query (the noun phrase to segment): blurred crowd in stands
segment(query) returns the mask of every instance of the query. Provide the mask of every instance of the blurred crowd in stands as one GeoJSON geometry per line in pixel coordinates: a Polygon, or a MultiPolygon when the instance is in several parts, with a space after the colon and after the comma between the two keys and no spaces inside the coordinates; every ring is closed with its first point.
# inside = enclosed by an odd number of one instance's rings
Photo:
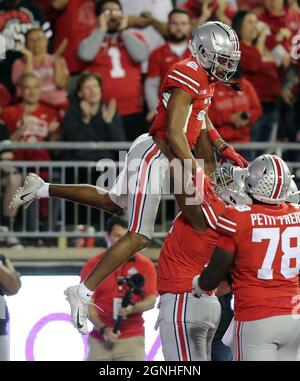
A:
{"type": "MultiPolygon", "coordinates": [[[[27,142],[60,141],[69,142],[132,141],[141,134],[147,132],[156,112],[160,83],[166,72],[172,64],[189,56],[188,42],[192,32],[197,26],[209,20],[218,20],[234,27],[240,39],[241,57],[237,78],[241,92],[219,83],[216,87],[209,115],[216,128],[225,140],[232,143],[247,143],[251,141],[288,142],[300,142],[300,89],[299,85],[300,63],[300,1],[290,0],[108,0],[0,0],[0,141],[27,142]]],[[[0,151],[0,160],[43,161],[56,160],[97,161],[102,158],[114,158],[112,151],[86,150],[77,150],[58,152],[39,150],[0,151]]],[[[1,210],[1,225],[14,229],[15,215],[8,208],[8,201],[23,179],[17,167],[1,168],[2,205],[1,210]]],[[[290,152],[287,159],[300,161],[300,153],[290,152]]],[[[249,160],[257,153],[248,150],[243,153],[249,160]]],[[[47,168],[43,177],[47,181],[47,168]]]]}

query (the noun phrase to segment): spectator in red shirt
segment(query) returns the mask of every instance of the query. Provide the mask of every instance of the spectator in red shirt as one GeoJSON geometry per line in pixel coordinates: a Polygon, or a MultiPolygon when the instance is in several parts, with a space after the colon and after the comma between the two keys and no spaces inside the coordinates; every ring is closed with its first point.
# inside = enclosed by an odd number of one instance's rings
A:
{"type": "MultiPolygon", "coordinates": [[[[58,120],[58,115],[55,109],[40,103],[42,88],[41,80],[34,73],[30,73],[22,75],[18,82],[18,86],[17,91],[22,101],[14,106],[7,107],[3,111],[2,117],[9,130],[11,140],[17,142],[31,142],[54,141],[59,139],[58,130],[59,125],[58,120]]],[[[52,160],[49,151],[45,149],[30,149],[26,150],[14,150],[14,159],[22,161],[36,161],[39,166],[41,175],[49,178],[48,168],[41,168],[42,162],[52,160]]],[[[38,222],[36,218],[35,209],[33,205],[27,212],[27,231],[34,231],[38,222]]],[[[48,215],[47,203],[41,203],[41,219],[46,219],[48,215]]],[[[59,209],[59,202],[53,206],[53,220],[57,214],[59,209]]],[[[27,168],[29,172],[31,168],[27,168]]]]}
{"type": "Polygon", "coordinates": [[[11,73],[13,62],[21,56],[19,52],[15,50],[17,42],[24,44],[25,40],[25,35],[29,29],[40,26],[50,34],[49,25],[46,20],[42,10],[40,7],[31,1],[27,0],[2,0],[0,3],[0,35],[5,38],[6,58],[3,60],[0,59],[0,83],[4,84],[9,91],[13,94],[14,92],[14,88],[11,80],[12,76],[11,73]]]}
{"type": "Polygon", "coordinates": [[[231,21],[233,17],[237,10],[229,4],[226,4],[226,0],[188,0],[179,6],[187,10],[190,14],[193,21],[195,21],[195,26],[198,26],[209,20],[220,21],[227,24],[227,25],[231,25],[231,21]]]}
{"type": "Polygon", "coordinates": [[[151,121],[155,115],[159,99],[159,87],[163,78],[168,70],[173,64],[190,56],[190,52],[188,46],[191,30],[191,20],[188,12],[183,9],[175,9],[170,12],[168,22],[168,35],[167,42],[163,45],[155,49],[151,54],[149,60],[149,66],[147,76],[145,83],[145,96],[149,112],[146,117],[146,121],[151,121]]]}
{"type": "Polygon", "coordinates": [[[259,99],[255,90],[251,83],[247,79],[243,78],[241,70],[236,75],[241,91],[238,92],[229,85],[217,83],[209,110],[209,116],[214,125],[224,140],[233,143],[246,143],[250,142],[250,130],[252,126],[262,114],[262,108],[259,99]]]}
{"type": "MultiPolygon", "coordinates": [[[[144,330],[142,313],[153,308],[156,300],[156,271],[153,262],[140,253],[136,253],[135,255],[104,280],[96,289],[93,295],[93,301],[101,310],[92,305],[89,306],[89,318],[93,325],[93,329],[89,338],[89,348],[88,361],[141,361],[145,360],[144,330]],[[118,278],[129,278],[135,274],[139,274],[144,277],[145,281],[142,295],[132,294],[132,304],[125,308],[121,307],[121,302],[126,292],[126,288],[125,284],[118,284],[118,278]],[[123,320],[119,330],[115,333],[113,329],[118,315],[123,316],[123,320]]],[[[107,222],[106,233],[106,241],[108,246],[118,241],[127,231],[127,224],[126,220],[117,216],[112,218],[107,222]]],[[[104,252],[95,257],[91,258],[81,270],[81,279],[84,280],[85,278],[99,261],[103,257],[104,252]]]]}
{"type": "MultiPolygon", "coordinates": [[[[2,117],[8,127],[10,135],[12,141],[35,142],[47,141],[48,140],[53,141],[58,140],[57,130],[59,126],[57,112],[52,108],[40,103],[42,88],[41,80],[34,73],[29,73],[21,76],[18,82],[18,93],[22,101],[15,105],[7,107],[3,111],[2,117]]],[[[50,160],[50,155],[49,150],[19,150],[14,153],[16,160],[22,160],[41,161],[50,160]]]]}
{"type": "Polygon", "coordinates": [[[58,12],[55,22],[54,50],[57,50],[64,40],[67,39],[68,43],[62,57],[66,60],[71,77],[70,91],[73,90],[79,74],[86,68],[86,63],[81,60],[77,55],[78,48],[81,41],[88,36],[95,27],[97,21],[94,10],[95,6],[95,0],[51,0],[52,7],[58,12]]]}
{"type": "Polygon", "coordinates": [[[48,54],[48,41],[44,31],[40,28],[35,28],[28,31],[26,35],[26,42],[25,46],[20,45],[17,49],[23,54],[23,58],[16,60],[13,66],[12,73],[12,80],[15,85],[22,74],[29,73],[34,73],[41,78],[42,90],[41,101],[44,103],[59,109],[67,107],[67,93],[66,88],[68,80],[68,71],[66,62],[62,55],[69,41],[64,40],[61,45],[54,54],[48,54]]]}
{"type": "Polygon", "coordinates": [[[110,99],[116,99],[118,112],[120,113],[123,122],[127,140],[131,141],[145,131],[145,126],[143,112],[143,89],[141,81],[141,63],[147,59],[148,51],[142,37],[127,30],[128,24],[128,17],[123,15],[119,0],[104,0],[96,4],[96,13],[98,17],[99,25],[86,39],[82,41],[79,47],[78,54],[80,58],[89,63],[88,70],[96,72],[102,76],[103,96],[103,100],[106,104],[110,99]]]}
{"type": "Polygon", "coordinates": [[[239,36],[240,42],[241,57],[240,64],[246,78],[254,87],[261,102],[263,110],[263,114],[251,129],[251,141],[275,141],[278,127],[278,101],[280,94],[280,81],[276,65],[273,58],[265,45],[265,41],[268,33],[268,28],[260,26],[258,31],[257,18],[255,14],[249,11],[239,11],[234,18],[233,23],[233,27],[239,36]]]}
{"type": "Polygon", "coordinates": [[[282,64],[286,67],[288,67],[290,63],[289,50],[290,52],[292,32],[287,24],[289,16],[289,12],[285,5],[285,0],[264,0],[264,11],[259,15],[259,19],[268,25],[270,32],[266,40],[266,44],[267,48],[271,50],[278,63],[278,67],[282,64]]]}

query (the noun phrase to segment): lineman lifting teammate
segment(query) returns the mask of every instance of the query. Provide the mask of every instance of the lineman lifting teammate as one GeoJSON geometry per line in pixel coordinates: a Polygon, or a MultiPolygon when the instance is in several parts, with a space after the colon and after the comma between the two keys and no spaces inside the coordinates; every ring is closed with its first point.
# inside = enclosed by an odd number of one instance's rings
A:
{"type": "MultiPolygon", "coordinates": [[[[11,208],[16,208],[22,205],[28,206],[35,198],[57,197],[102,209],[111,213],[117,213],[124,209],[128,209],[130,220],[128,231],[119,241],[108,249],[106,254],[88,276],[85,281],[78,286],[71,286],[65,292],[71,306],[71,313],[74,325],[82,333],[87,333],[87,306],[97,285],[134,253],[146,247],[153,234],[156,216],[166,175],[169,170],[169,162],[175,158],[181,162],[190,161],[190,182],[195,183],[195,195],[201,199],[204,193],[212,193],[210,180],[205,176],[196,159],[201,158],[198,153],[198,143],[200,134],[220,152],[221,158],[242,167],[248,164],[233,148],[225,143],[214,128],[206,115],[213,94],[214,84],[218,81],[227,83],[234,74],[240,59],[239,42],[236,34],[230,27],[219,22],[208,22],[199,27],[194,33],[190,45],[191,57],[172,66],[164,78],[160,91],[160,101],[157,109],[158,113],[148,134],[142,135],[134,141],[127,155],[125,168],[121,172],[112,189],[108,192],[90,185],[57,185],[44,183],[42,179],[34,174],[30,174],[25,180],[24,186],[17,191],[11,204],[11,208]],[[195,148],[195,157],[190,151],[195,148]]],[[[185,206],[184,183],[180,192],[175,195],[180,207],[195,228],[199,227],[198,219],[201,205],[185,206]]]]}
{"type": "Polygon", "coordinates": [[[215,288],[230,269],[233,280],[233,292],[235,297],[234,312],[234,319],[229,330],[225,335],[234,352],[235,360],[240,361],[283,361],[300,361],[300,310],[299,306],[300,296],[299,280],[300,260],[300,209],[298,204],[288,203],[288,192],[292,180],[288,167],[279,157],[272,155],[262,155],[253,161],[248,168],[248,174],[245,179],[245,190],[252,199],[253,204],[240,206],[233,208],[226,208],[218,221],[220,235],[216,247],[209,264],[200,275],[195,277],[193,281],[195,292],[199,295],[215,288]]]}

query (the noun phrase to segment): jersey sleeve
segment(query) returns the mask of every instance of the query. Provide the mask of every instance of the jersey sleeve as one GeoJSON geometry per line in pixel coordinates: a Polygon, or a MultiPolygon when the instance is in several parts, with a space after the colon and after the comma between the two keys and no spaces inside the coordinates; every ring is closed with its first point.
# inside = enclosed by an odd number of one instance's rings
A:
{"type": "Polygon", "coordinates": [[[218,220],[216,224],[217,228],[217,231],[221,234],[223,234],[229,236],[233,236],[237,234],[238,228],[237,216],[237,212],[234,208],[230,207],[227,207],[224,211],[218,218],[218,220]]]}
{"type": "Polygon", "coordinates": [[[167,89],[176,88],[180,88],[190,94],[193,99],[194,99],[198,96],[200,88],[200,84],[197,75],[198,67],[196,62],[190,61],[184,65],[180,64],[175,64],[170,70],[167,75],[166,87],[167,89]]]}
{"type": "Polygon", "coordinates": [[[220,199],[218,197],[216,200],[210,199],[211,200],[205,199],[204,201],[201,205],[201,208],[206,220],[206,221],[210,228],[214,229],[212,230],[216,230],[218,229],[217,224],[218,220],[218,216],[223,212],[226,207],[225,203],[220,199]]]}

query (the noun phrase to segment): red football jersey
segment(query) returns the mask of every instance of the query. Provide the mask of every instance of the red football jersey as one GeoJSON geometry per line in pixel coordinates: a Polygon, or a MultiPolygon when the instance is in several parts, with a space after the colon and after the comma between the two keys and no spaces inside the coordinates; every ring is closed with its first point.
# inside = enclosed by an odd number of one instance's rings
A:
{"type": "Polygon", "coordinates": [[[191,56],[190,50],[187,48],[183,53],[181,57],[180,57],[175,53],[171,50],[169,42],[161,46],[160,46],[154,50],[151,54],[149,58],[149,65],[148,69],[147,78],[159,77],[162,79],[164,78],[171,65],[172,65],[191,56]]]}
{"type": "MultiPolygon", "coordinates": [[[[121,37],[118,38],[106,36],[96,58],[91,62],[87,69],[87,70],[96,72],[100,74],[102,78],[103,103],[107,103],[114,97],[117,101],[117,108],[121,116],[142,112],[143,110],[143,91],[141,79],[141,65],[133,61],[129,54],[121,37]]],[[[134,33],[136,37],[144,41],[143,37],[140,34],[134,33]]]]}
{"type": "Polygon", "coordinates": [[[157,289],[160,294],[167,293],[180,293],[192,291],[192,280],[194,276],[201,273],[208,262],[216,246],[218,238],[217,232],[213,230],[216,226],[218,215],[222,213],[227,205],[219,199],[213,202],[213,205],[205,204],[202,208],[210,227],[205,232],[197,232],[191,227],[182,213],[180,213],[173,223],[173,225],[166,238],[162,247],[159,258],[157,272],[157,289]]]}
{"type": "Polygon", "coordinates": [[[262,319],[274,316],[295,313],[300,313],[298,306],[300,295],[299,280],[300,258],[300,207],[292,204],[283,204],[279,206],[257,204],[250,206],[241,206],[233,208],[227,208],[217,222],[220,234],[217,246],[228,252],[235,252],[235,258],[234,265],[232,269],[233,283],[233,290],[235,298],[235,319],[239,321],[246,321],[262,319]]]}
{"type": "Polygon", "coordinates": [[[214,79],[209,77],[205,70],[199,65],[194,57],[190,57],[173,65],[167,73],[160,87],[160,100],[157,109],[157,114],[150,129],[149,134],[158,136],[166,141],[167,103],[172,88],[180,88],[187,92],[192,96],[193,100],[188,113],[186,122],[183,128],[186,134],[190,147],[194,146],[200,134],[206,111],[211,103],[211,98],[213,95],[215,83],[216,83],[214,79]]]}
{"type": "MultiPolygon", "coordinates": [[[[143,296],[134,294],[132,295],[132,299],[134,302],[138,302],[142,300],[147,296],[156,294],[156,272],[154,264],[150,259],[139,253],[136,253],[132,259],[123,264],[103,281],[101,283],[96,289],[93,295],[93,302],[100,307],[102,311],[97,309],[97,313],[105,325],[109,327],[113,327],[115,322],[113,318],[114,310],[114,298],[123,298],[126,291],[124,285],[118,286],[118,277],[129,277],[136,273],[141,274],[145,279],[145,283],[143,288],[144,292],[143,296]]],[[[120,339],[136,336],[144,335],[144,322],[142,314],[133,314],[128,316],[126,320],[122,321],[120,339]]],[[[85,280],[88,275],[104,255],[104,253],[101,253],[88,261],[81,270],[81,281],[85,280]]],[[[90,333],[92,337],[94,337],[100,340],[103,339],[102,335],[95,329],[90,333]]]]}

